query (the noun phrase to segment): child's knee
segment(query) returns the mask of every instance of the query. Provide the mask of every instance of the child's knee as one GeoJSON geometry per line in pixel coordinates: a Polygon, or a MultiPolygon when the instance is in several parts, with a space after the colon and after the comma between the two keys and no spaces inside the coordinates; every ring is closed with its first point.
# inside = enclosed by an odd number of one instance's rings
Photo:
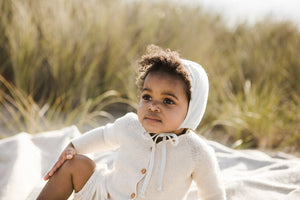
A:
{"type": "Polygon", "coordinates": [[[81,155],[76,155],[70,160],[68,160],[66,164],[69,169],[71,173],[73,185],[73,187],[75,191],[76,192],[80,191],[85,184],[91,176],[93,173],[96,167],[96,165],[93,160],[92,160],[85,156],[81,155]]]}
{"type": "Polygon", "coordinates": [[[82,155],[73,155],[75,156],[71,159],[66,161],[66,163],[65,163],[67,168],[77,171],[77,170],[84,171],[82,170],[92,171],[94,170],[96,166],[95,162],[86,156],[82,155]]]}

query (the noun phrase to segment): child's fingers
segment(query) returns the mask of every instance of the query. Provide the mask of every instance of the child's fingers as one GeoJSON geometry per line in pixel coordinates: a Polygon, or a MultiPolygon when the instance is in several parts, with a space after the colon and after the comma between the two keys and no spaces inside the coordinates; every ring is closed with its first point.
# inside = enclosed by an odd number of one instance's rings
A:
{"type": "Polygon", "coordinates": [[[54,171],[54,166],[44,177],[44,179],[45,181],[49,179],[54,173],[53,169],[54,171]]]}
{"type": "Polygon", "coordinates": [[[73,157],[76,153],[76,151],[71,143],[70,143],[68,147],[64,150],[59,158],[59,159],[54,165],[50,171],[44,176],[44,180],[48,180],[57,170],[57,169],[61,167],[66,160],[67,159],[72,159],[73,157]]]}
{"type": "Polygon", "coordinates": [[[73,157],[74,154],[75,156],[75,151],[73,149],[69,149],[66,154],[66,159],[72,159],[73,157]]]}
{"type": "Polygon", "coordinates": [[[61,159],[57,161],[50,171],[45,175],[44,180],[48,180],[56,171],[64,162],[65,160],[65,158],[61,158],[61,159]]]}
{"type": "Polygon", "coordinates": [[[55,172],[60,166],[61,165],[59,161],[58,161],[49,172],[49,174],[48,172],[49,176],[52,176],[55,172]]]}
{"type": "Polygon", "coordinates": [[[44,177],[43,179],[46,181],[48,180],[50,176],[49,176],[48,172],[44,177]]]}

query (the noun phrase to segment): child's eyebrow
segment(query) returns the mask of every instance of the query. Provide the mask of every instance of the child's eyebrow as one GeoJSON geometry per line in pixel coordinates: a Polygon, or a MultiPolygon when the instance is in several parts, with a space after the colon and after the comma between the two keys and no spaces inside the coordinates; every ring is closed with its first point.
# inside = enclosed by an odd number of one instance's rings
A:
{"type": "Polygon", "coordinates": [[[177,96],[170,92],[164,92],[161,94],[165,95],[170,96],[176,99],[177,100],[178,100],[177,96]]]}
{"type": "Polygon", "coordinates": [[[147,91],[151,92],[152,90],[148,88],[142,88],[142,93],[143,91],[147,91]]]}
{"type": "MultiPolygon", "coordinates": [[[[172,92],[166,91],[167,92],[162,92],[162,95],[169,96],[170,96],[176,99],[177,101],[178,99],[178,97],[174,94],[172,92]]],[[[143,87],[142,92],[147,91],[147,92],[151,92],[153,91],[149,88],[144,88],[143,87]]]]}
{"type": "MultiPolygon", "coordinates": [[[[178,97],[174,94],[172,92],[166,91],[167,92],[162,92],[162,95],[170,96],[176,99],[177,101],[178,99],[178,97]]],[[[143,87],[142,92],[146,91],[151,92],[153,91],[149,88],[144,88],[143,87]]]]}

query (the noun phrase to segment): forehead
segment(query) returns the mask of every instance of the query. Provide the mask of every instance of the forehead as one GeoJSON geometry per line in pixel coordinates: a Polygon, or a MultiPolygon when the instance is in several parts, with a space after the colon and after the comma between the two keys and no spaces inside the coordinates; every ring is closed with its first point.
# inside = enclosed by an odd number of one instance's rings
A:
{"type": "Polygon", "coordinates": [[[158,71],[154,71],[156,72],[150,72],[146,77],[144,83],[143,88],[150,88],[154,85],[158,86],[160,90],[161,89],[166,88],[173,90],[180,90],[184,92],[185,92],[185,84],[183,80],[177,75],[170,74],[166,72],[158,71]]]}

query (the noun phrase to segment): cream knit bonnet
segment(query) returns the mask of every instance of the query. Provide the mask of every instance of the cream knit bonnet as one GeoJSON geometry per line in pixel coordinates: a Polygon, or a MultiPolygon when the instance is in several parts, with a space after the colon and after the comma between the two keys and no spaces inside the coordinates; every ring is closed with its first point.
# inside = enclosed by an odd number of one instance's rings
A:
{"type": "Polygon", "coordinates": [[[191,99],[189,103],[189,105],[188,112],[184,121],[179,128],[189,128],[193,130],[195,130],[199,124],[202,119],[203,116],[206,108],[209,90],[209,84],[207,75],[205,71],[202,67],[202,66],[192,61],[182,59],[183,64],[188,70],[190,74],[192,91],[191,94],[191,99]]]}

